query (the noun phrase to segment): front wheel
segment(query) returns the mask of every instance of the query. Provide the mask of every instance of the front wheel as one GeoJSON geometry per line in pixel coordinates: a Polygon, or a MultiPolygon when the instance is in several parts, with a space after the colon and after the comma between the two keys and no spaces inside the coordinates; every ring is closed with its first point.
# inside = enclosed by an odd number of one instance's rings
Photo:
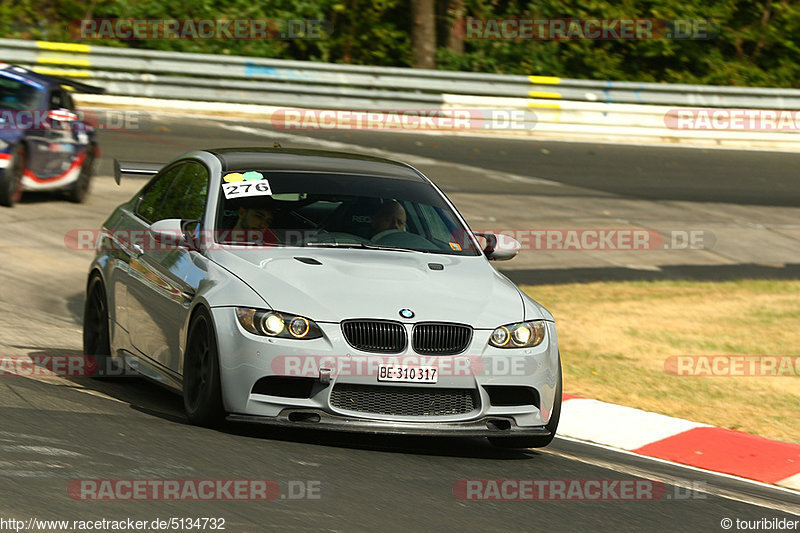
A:
{"type": "Polygon", "coordinates": [[[500,448],[533,448],[544,447],[550,444],[555,436],[559,421],[562,401],[562,374],[560,357],[559,355],[558,376],[558,381],[555,393],[554,404],[550,419],[545,428],[551,433],[546,436],[518,437],[508,437],[504,438],[500,437],[489,438],[490,443],[494,446],[500,448]]]}
{"type": "Polygon", "coordinates": [[[84,309],[83,330],[83,347],[84,355],[93,358],[98,366],[92,376],[100,378],[119,374],[119,369],[115,367],[111,357],[109,326],[109,317],[106,294],[102,279],[98,274],[94,274],[88,285],[84,309]]]}
{"type": "Polygon", "coordinates": [[[12,152],[10,163],[6,170],[0,178],[0,205],[11,207],[20,200],[23,192],[22,183],[22,179],[25,169],[27,154],[24,146],[19,145],[12,152]]]}
{"type": "Polygon", "coordinates": [[[200,426],[213,427],[220,425],[224,419],[225,414],[222,402],[217,343],[210,314],[203,308],[195,315],[190,323],[185,355],[183,381],[183,394],[185,411],[190,423],[200,426]]]}

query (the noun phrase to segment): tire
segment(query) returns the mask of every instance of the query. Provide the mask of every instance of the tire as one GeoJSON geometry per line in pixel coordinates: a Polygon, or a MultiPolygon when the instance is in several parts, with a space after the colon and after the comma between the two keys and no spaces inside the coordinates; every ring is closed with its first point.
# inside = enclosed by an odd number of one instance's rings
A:
{"type": "Polygon", "coordinates": [[[207,427],[216,427],[222,424],[226,414],[223,407],[222,400],[217,343],[212,321],[209,312],[203,308],[196,313],[190,324],[187,340],[184,364],[183,387],[184,406],[187,417],[192,424],[207,427]]]}
{"type": "Polygon", "coordinates": [[[84,356],[93,358],[96,363],[96,370],[92,373],[92,377],[100,378],[119,375],[118,368],[114,368],[111,356],[109,318],[106,295],[102,278],[94,273],[88,284],[84,308],[83,331],[83,348],[84,356]]]}
{"type": "Polygon", "coordinates": [[[20,145],[13,150],[10,164],[0,179],[0,205],[11,207],[20,200],[23,191],[22,186],[22,179],[26,165],[27,153],[24,146],[20,145]]]}
{"type": "Polygon", "coordinates": [[[82,203],[86,198],[88,194],[93,172],[93,168],[95,157],[95,149],[93,144],[87,148],[87,152],[84,160],[77,180],[68,191],[67,198],[71,201],[77,203],[82,203]]]}
{"type": "Polygon", "coordinates": [[[558,369],[559,373],[558,382],[555,393],[555,398],[553,410],[550,419],[545,427],[551,434],[544,436],[518,437],[499,437],[489,438],[490,443],[495,447],[511,449],[514,448],[535,448],[544,447],[550,444],[555,436],[559,421],[562,401],[562,375],[560,355],[558,369]]]}

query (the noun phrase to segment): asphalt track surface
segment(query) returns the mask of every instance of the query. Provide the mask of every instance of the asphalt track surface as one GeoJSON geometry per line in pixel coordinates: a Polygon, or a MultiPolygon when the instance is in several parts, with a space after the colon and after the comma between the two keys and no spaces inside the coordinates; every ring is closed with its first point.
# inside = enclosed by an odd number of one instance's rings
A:
{"type": "MultiPolygon", "coordinates": [[[[0,518],[81,520],[225,517],[227,531],[249,532],[303,529],[338,531],[541,531],[722,531],[721,519],[741,520],[800,519],[800,497],[793,493],[560,438],[544,450],[501,451],[481,440],[380,437],[234,425],[214,431],[186,425],[179,397],[136,377],[105,381],[76,378],[11,377],[0,379],[0,518]],[[78,501],[68,496],[68,483],[81,479],[266,479],[278,482],[282,495],[267,502],[78,501]],[[653,480],[661,489],[657,501],[464,501],[456,497],[453,486],[465,479],[601,480],[653,480]],[[291,499],[289,482],[311,483],[318,488],[318,499],[291,499]]],[[[437,159],[446,164],[472,164],[560,182],[566,186],[550,188],[533,180],[514,184],[517,194],[578,194],[599,200],[611,193],[634,197],[666,197],[776,205],[796,205],[800,193],[795,174],[800,155],[519,141],[342,132],[321,137],[437,159]],[[770,185],[747,169],[770,169],[770,185]]],[[[142,182],[130,182],[117,189],[104,178],[85,205],[75,206],[48,194],[30,195],[16,208],[0,210],[0,257],[4,270],[0,294],[0,347],[6,355],[80,355],[83,287],[90,254],[64,247],[64,229],[98,227],[113,206],[130,197],[142,182]]],[[[110,158],[166,161],[189,148],[264,144],[265,138],[223,129],[209,120],[141,121],[136,132],[102,132],[101,176],[110,174],[110,158]]],[[[443,189],[491,193],[499,184],[448,178],[443,189]]]]}
{"type": "MultiPolygon", "coordinates": [[[[486,138],[466,136],[346,131],[276,130],[273,138],[285,145],[297,145],[282,140],[297,135],[428,157],[442,161],[470,165],[533,177],[542,177],[571,186],[549,194],[575,194],[574,188],[581,188],[580,193],[613,194],[634,198],[783,206],[800,206],[800,182],[797,171],[800,153],[724,150],[711,149],[536,141],[524,138],[486,138]]],[[[221,137],[219,129],[204,121],[175,120],[166,125],[153,125],[146,114],[136,115],[136,129],[101,132],[105,154],[136,159],[144,157],[166,160],[184,150],[228,146],[263,145],[271,139],[224,130],[221,137]]],[[[450,180],[440,183],[446,191],[504,193],[490,182],[450,180]]],[[[516,184],[515,193],[542,194],[542,188],[535,184],[516,184]]],[[[269,123],[230,121],[269,129],[269,123]]],[[[100,168],[107,173],[111,171],[110,165],[100,168]]]]}

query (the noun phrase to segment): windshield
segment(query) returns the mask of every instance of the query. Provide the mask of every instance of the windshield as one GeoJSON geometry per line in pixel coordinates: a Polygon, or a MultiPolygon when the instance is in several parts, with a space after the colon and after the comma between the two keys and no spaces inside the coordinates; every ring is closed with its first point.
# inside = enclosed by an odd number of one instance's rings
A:
{"type": "Polygon", "coordinates": [[[468,237],[468,231],[438,192],[428,182],[350,175],[300,172],[242,171],[224,174],[216,225],[216,241],[227,243],[256,244],[302,247],[339,247],[400,249],[442,254],[475,256],[480,253],[468,237]]]}
{"type": "Polygon", "coordinates": [[[0,76],[0,109],[20,110],[29,110],[33,109],[37,106],[40,93],[37,89],[22,82],[8,77],[0,76]]]}

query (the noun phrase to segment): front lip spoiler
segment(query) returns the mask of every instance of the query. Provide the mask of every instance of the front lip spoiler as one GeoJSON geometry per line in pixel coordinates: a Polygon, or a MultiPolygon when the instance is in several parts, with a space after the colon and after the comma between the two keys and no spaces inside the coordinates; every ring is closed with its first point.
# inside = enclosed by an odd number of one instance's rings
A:
{"type": "Polygon", "coordinates": [[[428,422],[384,421],[333,415],[318,409],[307,409],[287,408],[275,417],[270,417],[240,414],[228,414],[227,421],[277,426],[373,434],[391,434],[425,436],[480,437],[547,437],[552,433],[544,426],[523,427],[517,426],[513,418],[501,416],[485,416],[478,419],[461,422],[428,422]],[[505,428],[489,426],[498,423],[509,426],[505,428]],[[316,415],[319,420],[308,420],[316,415]],[[290,416],[298,418],[293,420],[290,416]]]}

